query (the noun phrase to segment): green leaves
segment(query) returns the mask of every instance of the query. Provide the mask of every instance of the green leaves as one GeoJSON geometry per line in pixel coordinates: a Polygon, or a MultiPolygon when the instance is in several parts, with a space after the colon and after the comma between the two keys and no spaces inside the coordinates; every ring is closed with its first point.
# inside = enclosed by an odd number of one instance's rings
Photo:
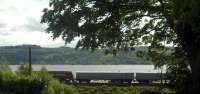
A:
{"type": "MultiPolygon", "coordinates": [[[[200,0],[114,0],[110,1],[104,0],[83,0],[79,1],[73,0],[66,0],[58,1],[60,0],[55,0],[51,2],[52,8],[45,12],[42,18],[42,22],[48,24],[47,32],[52,32],[55,39],[61,35],[65,40],[67,44],[77,37],[81,37],[81,38],[76,48],[97,49],[101,48],[104,49],[115,49],[117,50],[131,48],[137,46],[145,45],[149,45],[149,53],[151,56],[153,61],[157,62],[159,67],[160,66],[166,63],[170,63],[168,61],[172,54],[172,51],[169,55],[165,48],[167,44],[172,44],[178,47],[180,47],[183,52],[182,58],[190,60],[190,64],[194,64],[193,59],[197,60],[199,63],[199,56],[200,32],[200,17],[199,19],[200,12],[199,8],[200,4],[200,0]],[[84,19],[83,25],[79,26],[77,24],[81,23],[84,19]],[[149,19],[142,20],[147,17],[149,19]],[[62,15],[61,11],[62,12],[66,15],[62,15]],[[103,18],[99,21],[98,18],[103,18]],[[63,4],[59,5],[61,1],[63,4]]],[[[199,91],[199,88],[195,89],[199,91]]]]}
{"type": "MultiPolygon", "coordinates": [[[[98,48],[122,49],[125,47],[131,47],[138,44],[138,39],[144,35],[148,35],[152,29],[152,27],[155,27],[155,23],[147,22],[149,26],[141,26],[142,22],[141,22],[143,17],[155,17],[158,19],[164,19],[160,15],[160,11],[158,11],[158,7],[160,6],[154,5],[159,2],[156,0],[131,0],[133,1],[126,0],[120,1],[122,0],[115,0],[112,2],[105,1],[87,0],[66,0],[68,1],[63,0],[59,1],[60,0],[54,0],[49,3],[51,8],[45,9],[44,14],[41,21],[43,23],[47,23],[48,25],[47,32],[53,33],[53,37],[56,38],[62,36],[66,43],[70,43],[72,41],[77,37],[81,37],[77,45],[77,48],[95,49],[98,48]],[[129,36],[133,34],[135,36],[129,36]]],[[[145,44],[153,42],[144,38],[145,44]]],[[[166,24],[163,21],[162,24],[166,24]]]]}
{"type": "Polygon", "coordinates": [[[153,60],[157,62],[161,62],[163,63],[156,63],[160,66],[166,64],[161,61],[165,61],[168,54],[165,49],[160,49],[169,44],[175,43],[176,37],[176,33],[173,31],[172,24],[170,23],[173,12],[171,7],[172,5],[172,1],[164,0],[117,0],[109,1],[105,0],[101,1],[97,0],[60,0],[55,0],[50,3],[51,8],[45,9],[45,11],[41,21],[43,23],[47,23],[48,25],[47,32],[53,33],[53,37],[56,38],[62,36],[66,43],[69,43],[79,36],[80,39],[77,44],[76,48],[87,49],[91,49],[91,51],[98,49],[105,49],[106,54],[110,53],[115,54],[120,51],[129,51],[135,47],[143,45],[149,45],[150,50],[154,49],[154,51],[144,52],[138,52],[139,57],[145,56],[149,59],[154,58],[153,60]],[[163,59],[156,58],[161,55],[163,59]],[[147,52],[148,54],[154,56],[148,56],[147,52]]]}

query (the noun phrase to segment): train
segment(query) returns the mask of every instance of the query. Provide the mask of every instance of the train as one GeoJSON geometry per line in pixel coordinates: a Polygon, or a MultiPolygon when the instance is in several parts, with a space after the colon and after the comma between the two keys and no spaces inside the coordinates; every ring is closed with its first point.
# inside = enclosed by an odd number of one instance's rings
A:
{"type": "Polygon", "coordinates": [[[132,72],[134,73],[120,72],[116,73],[110,72],[77,72],[73,74],[71,71],[60,71],[58,72],[48,72],[54,77],[60,80],[60,81],[74,83],[114,83],[114,84],[118,83],[123,84],[140,83],[152,83],[157,81],[157,82],[162,80],[166,80],[165,75],[164,73],[138,73],[132,72]]]}
{"type": "MultiPolygon", "coordinates": [[[[125,65],[120,66],[116,65],[108,65],[104,66],[94,65],[96,66],[90,65],[34,65],[32,66],[34,71],[40,71],[42,67],[45,67],[52,76],[57,79],[63,82],[72,83],[118,83],[122,84],[141,83],[153,83],[157,81],[158,82],[162,80],[166,80],[165,73],[165,71],[161,71],[155,70],[153,66],[145,65],[131,65],[123,66],[125,65]],[[110,69],[114,67],[115,71],[114,71],[110,69]],[[99,70],[97,71],[94,70],[99,70]]],[[[12,71],[16,71],[19,66],[20,65],[12,65],[10,66],[12,70],[12,71]]]]}

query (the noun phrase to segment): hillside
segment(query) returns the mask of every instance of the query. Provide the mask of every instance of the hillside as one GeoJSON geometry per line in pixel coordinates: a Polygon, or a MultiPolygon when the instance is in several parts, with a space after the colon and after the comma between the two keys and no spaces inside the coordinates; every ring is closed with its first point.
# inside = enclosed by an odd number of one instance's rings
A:
{"type": "MultiPolygon", "coordinates": [[[[32,63],[35,64],[84,64],[82,65],[89,64],[151,64],[152,62],[147,61],[140,58],[136,57],[135,52],[123,52],[119,53],[115,56],[111,55],[105,55],[103,50],[98,50],[94,52],[93,53],[85,50],[76,50],[73,48],[64,47],[56,48],[43,48],[39,46],[35,45],[22,45],[20,46],[10,46],[0,47],[0,55],[1,59],[6,59],[9,63],[10,64],[18,64],[23,63],[28,61],[28,47],[31,47],[32,49],[32,63]]],[[[140,49],[145,49],[143,48],[137,48],[140,49]]]]}

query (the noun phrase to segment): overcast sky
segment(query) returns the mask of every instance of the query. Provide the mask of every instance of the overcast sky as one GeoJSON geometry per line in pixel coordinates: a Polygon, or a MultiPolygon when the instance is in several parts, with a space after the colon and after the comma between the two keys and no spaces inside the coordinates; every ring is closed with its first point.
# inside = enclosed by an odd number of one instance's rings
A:
{"type": "MultiPolygon", "coordinates": [[[[39,45],[43,47],[55,47],[64,46],[64,41],[60,38],[59,38],[55,40],[52,39],[51,34],[47,34],[45,31],[45,25],[42,25],[40,22],[41,17],[43,8],[48,7],[49,1],[50,0],[0,0],[0,46],[9,46],[25,44],[30,44],[39,45]]],[[[73,47],[75,43],[75,42],[72,43],[67,46],[73,47]]]]}

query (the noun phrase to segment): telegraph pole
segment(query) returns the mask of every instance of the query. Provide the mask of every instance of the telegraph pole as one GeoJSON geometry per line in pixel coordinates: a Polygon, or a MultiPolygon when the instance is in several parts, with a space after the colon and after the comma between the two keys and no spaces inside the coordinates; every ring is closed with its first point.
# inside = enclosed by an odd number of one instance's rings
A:
{"type": "Polygon", "coordinates": [[[29,75],[31,75],[32,68],[31,70],[32,66],[32,62],[31,57],[32,59],[31,54],[31,47],[29,47],[29,75]]]}

